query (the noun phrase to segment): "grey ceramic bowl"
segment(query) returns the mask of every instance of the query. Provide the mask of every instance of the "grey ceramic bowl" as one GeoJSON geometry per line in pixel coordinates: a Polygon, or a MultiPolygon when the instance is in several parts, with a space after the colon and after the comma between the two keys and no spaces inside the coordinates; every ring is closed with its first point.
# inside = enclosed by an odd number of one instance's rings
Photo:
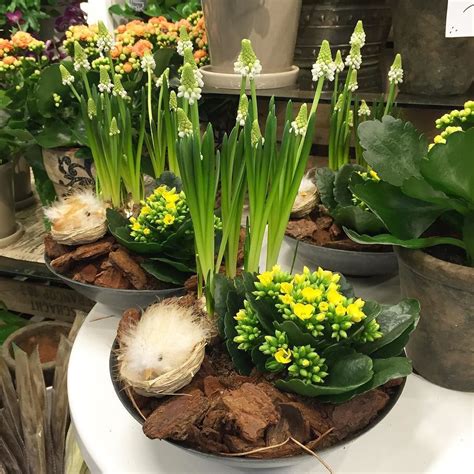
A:
{"type": "MultiPolygon", "coordinates": [[[[283,458],[267,459],[254,459],[250,458],[221,456],[198,451],[184,446],[178,443],[170,441],[164,441],[195,456],[242,470],[253,469],[275,469],[287,467],[309,459],[307,454],[283,458]]],[[[112,383],[119,399],[125,408],[134,419],[143,426],[144,421],[131,402],[124,389],[124,388],[117,375],[118,362],[117,360],[118,342],[115,340],[111,350],[109,361],[109,369],[112,383]]],[[[318,454],[323,453],[327,453],[348,444],[372,429],[390,412],[397,402],[401,395],[405,386],[406,380],[405,378],[382,411],[379,412],[378,416],[363,429],[330,447],[317,450],[318,454]]]]}
{"type": "MultiPolygon", "coordinates": [[[[335,271],[347,276],[355,276],[366,277],[370,276],[396,274],[398,271],[398,264],[396,256],[393,251],[387,252],[364,252],[341,250],[318,246],[300,240],[295,261],[303,264],[311,268],[321,267],[327,270],[335,271]]],[[[285,260],[293,261],[297,240],[289,236],[285,236],[285,242],[290,247],[286,251],[285,260]]]]}
{"type": "Polygon", "coordinates": [[[45,262],[50,272],[62,280],[65,284],[90,300],[109,306],[121,312],[132,307],[146,307],[153,303],[169,297],[178,296],[185,294],[185,288],[183,287],[161,290],[146,290],[124,289],[117,289],[101,287],[95,285],[78,282],[67,277],[55,271],[50,264],[50,260],[45,255],[45,262]]]}

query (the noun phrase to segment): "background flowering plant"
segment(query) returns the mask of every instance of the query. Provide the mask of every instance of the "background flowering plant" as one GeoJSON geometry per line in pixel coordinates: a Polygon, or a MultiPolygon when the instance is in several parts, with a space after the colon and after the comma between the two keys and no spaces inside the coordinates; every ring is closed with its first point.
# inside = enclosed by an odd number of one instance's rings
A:
{"type": "Polygon", "coordinates": [[[463,110],[454,111],[437,121],[437,126],[444,131],[429,148],[427,141],[413,125],[387,116],[381,121],[370,121],[360,125],[359,132],[366,162],[378,172],[379,181],[365,181],[359,176],[353,174],[350,181],[350,190],[359,199],[383,222],[389,233],[371,237],[346,228],[346,233],[355,241],[366,244],[397,245],[413,249],[425,248],[443,244],[449,244],[464,250],[466,257],[460,262],[470,266],[474,266],[474,169],[472,165],[474,145],[474,101],[467,101],[463,110]]]}
{"type": "Polygon", "coordinates": [[[216,278],[216,311],[219,316],[219,327],[235,366],[241,373],[248,374],[255,367],[262,372],[273,372],[281,378],[274,383],[278,388],[333,403],[339,403],[384,384],[391,379],[407,376],[411,371],[411,362],[403,356],[403,350],[419,319],[419,302],[407,299],[394,306],[381,305],[355,297],[352,289],[341,275],[320,269],[312,273],[307,267],[301,274],[291,275],[276,266],[269,271],[256,275],[245,273],[231,282],[221,275],[216,278]]]}

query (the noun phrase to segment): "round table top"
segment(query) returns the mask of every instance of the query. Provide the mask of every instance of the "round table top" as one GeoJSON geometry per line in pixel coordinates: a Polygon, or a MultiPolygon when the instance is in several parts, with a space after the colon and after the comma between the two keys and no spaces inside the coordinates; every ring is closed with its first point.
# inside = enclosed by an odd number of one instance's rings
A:
{"type": "MultiPolygon", "coordinates": [[[[93,473],[214,473],[224,474],[238,471],[209,460],[198,458],[163,441],[149,440],[143,433],[141,427],[124,408],[115,393],[109,373],[109,357],[119,318],[111,308],[98,304],[93,308],[79,332],[70,357],[68,380],[70,411],[83,457],[93,473]]],[[[467,472],[472,460],[472,449],[474,445],[474,394],[452,391],[433,385],[417,375],[410,375],[401,398],[384,420],[369,432],[348,445],[322,455],[336,473],[430,473],[467,472]]],[[[398,279],[383,280],[377,279],[359,279],[355,281],[356,293],[363,297],[376,299],[381,302],[395,302],[398,298],[398,279]]],[[[281,469],[281,473],[313,473],[326,471],[316,460],[308,456],[308,460],[289,468],[281,469]]]]}

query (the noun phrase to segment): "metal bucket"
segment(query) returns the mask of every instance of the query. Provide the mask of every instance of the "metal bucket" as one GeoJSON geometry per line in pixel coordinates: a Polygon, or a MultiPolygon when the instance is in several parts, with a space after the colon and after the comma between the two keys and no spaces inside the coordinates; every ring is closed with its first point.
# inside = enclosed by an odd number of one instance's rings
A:
{"type": "Polygon", "coordinates": [[[366,44],[363,49],[363,62],[358,79],[361,89],[379,91],[381,86],[380,58],[385,46],[391,26],[391,12],[390,7],[385,0],[366,0],[362,1],[348,0],[303,0],[300,22],[295,51],[295,63],[310,77],[310,71],[323,40],[329,40],[334,55],[339,48],[344,57],[349,53],[350,47],[349,40],[358,20],[362,20],[367,37],[366,44]]]}

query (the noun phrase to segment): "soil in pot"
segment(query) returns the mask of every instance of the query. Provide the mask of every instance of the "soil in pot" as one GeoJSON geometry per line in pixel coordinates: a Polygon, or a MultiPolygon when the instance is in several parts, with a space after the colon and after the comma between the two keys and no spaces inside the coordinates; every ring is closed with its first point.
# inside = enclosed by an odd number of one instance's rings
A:
{"type": "Polygon", "coordinates": [[[392,248],[388,246],[378,245],[364,245],[356,243],[349,239],[340,226],[335,223],[333,218],[326,213],[323,206],[318,206],[312,213],[305,217],[300,219],[291,219],[287,225],[286,234],[293,238],[307,242],[314,245],[340,250],[366,252],[391,252],[392,248]]]}
{"type": "MultiPolygon", "coordinates": [[[[302,448],[293,442],[284,442],[293,437],[310,449],[327,447],[348,439],[369,425],[384,409],[399,390],[401,379],[359,396],[348,402],[338,405],[323,404],[313,399],[279,391],[272,385],[271,378],[256,372],[247,377],[239,375],[234,369],[230,358],[223,344],[216,340],[212,345],[208,346],[203,364],[191,383],[179,392],[186,395],[159,398],[142,397],[131,390],[125,390],[131,399],[131,403],[144,417],[143,431],[150,439],[165,439],[199,451],[219,455],[223,454],[246,453],[252,450],[278,445],[280,446],[259,451],[247,456],[255,458],[280,458],[303,454],[302,448]]],[[[140,318],[139,310],[127,310],[119,325],[118,340],[129,325],[140,318]]]]}
{"type": "Polygon", "coordinates": [[[175,286],[161,282],[143,270],[140,265],[143,261],[142,257],[130,253],[124,247],[120,246],[112,236],[108,235],[92,243],[75,246],[69,246],[58,244],[48,233],[44,240],[46,256],[52,261],[50,263],[54,270],[68,278],[81,283],[116,289],[157,290],[173,288],[175,286]]]}
{"type": "MultiPolygon", "coordinates": [[[[56,360],[59,342],[59,333],[50,334],[44,333],[45,334],[32,335],[14,342],[14,343],[29,355],[33,353],[37,347],[41,364],[52,362],[56,360]]],[[[67,331],[65,330],[63,335],[67,335],[67,331]]]]}

